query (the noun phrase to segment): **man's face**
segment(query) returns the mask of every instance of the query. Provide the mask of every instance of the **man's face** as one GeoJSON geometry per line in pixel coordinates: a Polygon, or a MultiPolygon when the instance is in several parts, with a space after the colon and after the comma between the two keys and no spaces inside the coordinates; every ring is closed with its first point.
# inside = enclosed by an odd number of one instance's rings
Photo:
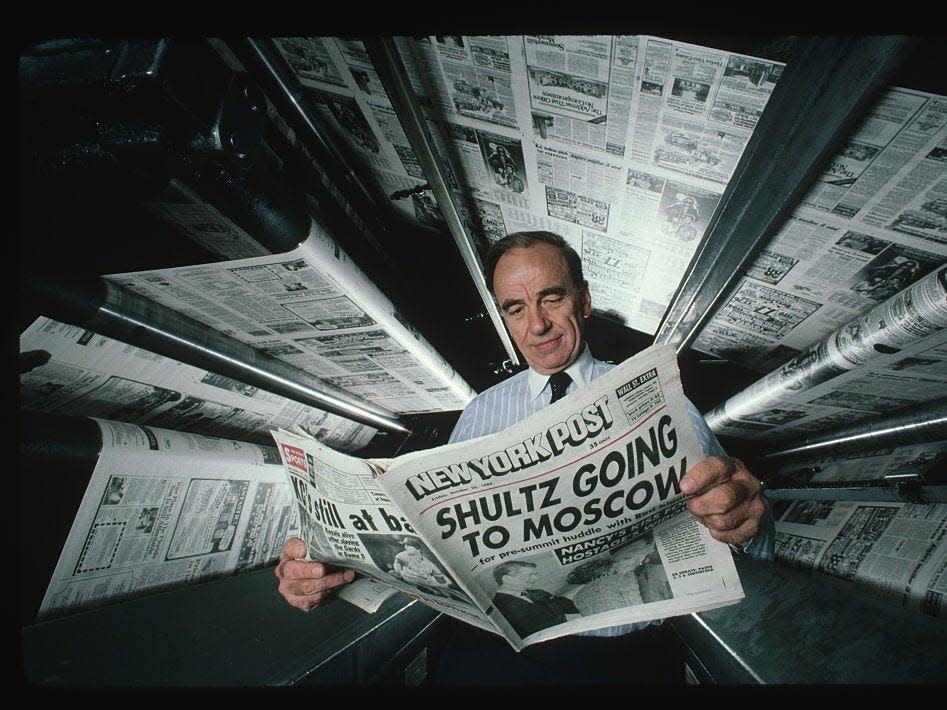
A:
{"type": "Polygon", "coordinates": [[[534,568],[526,566],[513,568],[509,571],[504,578],[504,586],[512,589],[516,591],[522,591],[526,589],[536,581],[538,575],[534,568]]]}
{"type": "Polygon", "coordinates": [[[591,298],[587,287],[573,284],[565,257],[554,245],[538,243],[527,247],[514,248],[502,256],[496,266],[493,280],[494,294],[511,336],[531,368],[544,375],[549,375],[564,369],[574,362],[582,350],[585,320],[591,313],[591,298]]]}

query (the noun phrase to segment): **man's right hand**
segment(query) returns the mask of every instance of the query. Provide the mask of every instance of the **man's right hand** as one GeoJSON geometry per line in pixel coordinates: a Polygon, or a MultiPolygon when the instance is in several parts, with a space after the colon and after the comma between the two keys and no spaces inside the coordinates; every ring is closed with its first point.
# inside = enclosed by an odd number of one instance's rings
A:
{"type": "Polygon", "coordinates": [[[288,604],[303,611],[307,612],[330,598],[332,590],[352,581],[355,575],[354,571],[349,569],[332,571],[324,563],[316,561],[308,562],[303,559],[307,553],[307,547],[304,541],[298,538],[289,538],[282,547],[280,560],[275,569],[275,574],[279,581],[278,591],[288,604]]]}

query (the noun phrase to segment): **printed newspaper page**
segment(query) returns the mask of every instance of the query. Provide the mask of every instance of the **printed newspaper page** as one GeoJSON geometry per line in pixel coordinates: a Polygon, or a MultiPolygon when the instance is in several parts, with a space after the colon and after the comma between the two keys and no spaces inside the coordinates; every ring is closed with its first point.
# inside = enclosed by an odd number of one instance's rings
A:
{"type": "Polygon", "coordinates": [[[305,436],[273,432],[300,505],[301,526],[313,558],[344,565],[391,584],[456,617],[503,635],[517,649],[558,636],[622,623],[643,622],[739,602],[744,595],[728,546],[718,542],[688,512],[678,483],[688,468],[704,457],[685,404],[673,348],[657,345],[629,360],[581,390],[508,429],[491,436],[381,461],[361,461],[334,451],[305,436]],[[516,598],[507,593],[519,586],[516,598]]]}
{"type": "Polygon", "coordinates": [[[294,497],[273,447],[106,420],[95,419],[102,431],[103,447],[37,616],[46,619],[170,588],[273,565],[286,538],[299,533],[294,497]]]}
{"type": "Polygon", "coordinates": [[[439,353],[409,324],[388,299],[337,245],[323,227],[312,221],[309,237],[294,250],[278,254],[230,261],[104,276],[108,280],[191,318],[320,379],[327,393],[366,402],[386,413],[423,413],[455,410],[463,407],[474,395],[469,386],[439,353]]]}
{"type": "Polygon", "coordinates": [[[76,326],[40,317],[20,335],[20,406],[29,411],[101,418],[271,445],[270,429],[281,427],[303,431],[339,449],[353,451],[365,447],[377,432],[374,428],[206,370],[174,360],[76,326]]]}
{"type": "Polygon", "coordinates": [[[705,415],[707,422],[718,435],[757,439],[782,439],[813,431],[826,431],[861,420],[915,406],[947,395],[947,268],[942,267],[919,280],[836,331],[824,340],[798,355],[705,415]]]}
{"type": "MultiPolygon", "coordinates": [[[[631,35],[565,35],[434,35],[395,38],[398,51],[454,193],[455,204],[467,216],[473,238],[483,245],[518,230],[550,230],[563,236],[581,253],[597,310],[644,332],[654,333],[782,73],[782,63],[656,37],[631,35]]],[[[392,196],[427,182],[362,43],[352,38],[280,37],[274,39],[299,79],[308,104],[346,145],[366,176],[374,177],[381,191],[392,196]]],[[[444,225],[435,200],[427,190],[390,203],[408,217],[430,226],[444,225]]]]}
{"type": "Polygon", "coordinates": [[[344,590],[342,596],[368,612],[383,599],[385,592],[379,585],[388,585],[445,613],[482,628],[491,628],[490,622],[463,590],[457,580],[379,484],[376,475],[389,465],[391,461],[361,459],[340,453],[309,437],[281,430],[272,432],[298,504],[301,535],[309,547],[309,558],[354,569],[369,578],[370,584],[355,590],[344,590]]]}
{"type": "Polygon", "coordinates": [[[884,91],[816,178],[813,185],[695,341],[696,350],[720,355],[761,372],[771,370],[942,266],[947,258],[947,97],[894,87],[884,91]]]}
{"type": "Polygon", "coordinates": [[[947,546],[943,543],[947,528],[947,504],[849,501],[797,500],[779,507],[776,523],[776,559],[780,562],[800,567],[814,574],[826,574],[847,581],[876,596],[922,613],[941,618],[947,617],[947,607],[942,603],[947,587],[947,546]]]}

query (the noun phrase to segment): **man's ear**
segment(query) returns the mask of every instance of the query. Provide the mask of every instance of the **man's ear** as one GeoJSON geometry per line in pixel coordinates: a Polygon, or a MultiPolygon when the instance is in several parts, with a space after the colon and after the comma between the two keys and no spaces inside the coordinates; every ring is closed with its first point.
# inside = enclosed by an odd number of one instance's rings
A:
{"type": "Polygon", "coordinates": [[[592,311],[590,290],[586,282],[582,294],[582,314],[585,319],[591,316],[592,311]]]}

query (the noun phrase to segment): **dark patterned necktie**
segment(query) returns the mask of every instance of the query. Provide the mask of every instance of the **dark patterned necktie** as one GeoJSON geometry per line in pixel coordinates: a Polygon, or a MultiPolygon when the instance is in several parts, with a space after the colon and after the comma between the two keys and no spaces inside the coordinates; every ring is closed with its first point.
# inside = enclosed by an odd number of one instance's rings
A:
{"type": "Polygon", "coordinates": [[[550,376],[549,380],[551,391],[550,405],[565,395],[567,389],[572,380],[571,378],[565,371],[560,371],[550,376]]]}

